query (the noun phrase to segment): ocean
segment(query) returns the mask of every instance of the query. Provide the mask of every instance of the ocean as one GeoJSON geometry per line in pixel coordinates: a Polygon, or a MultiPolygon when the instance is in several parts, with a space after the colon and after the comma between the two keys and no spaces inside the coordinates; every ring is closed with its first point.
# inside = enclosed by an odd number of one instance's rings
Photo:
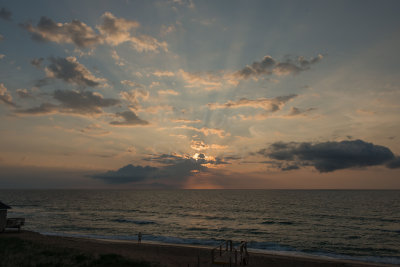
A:
{"type": "Polygon", "coordinates": [[[24,217],[26,221],[25,229],[51,235],[72,236],[121,240],[136,240],[139,232],[143,235],[142,240],[165,243],[216,246],[223,240],[233,240],[236,245],[241,241],[247,241],[249,249],[279,253],[300,254],[394,264],[400,264],[400,190],[209,190],[0,190],[0,200],[12,206],[8,217],[24,217]]]}

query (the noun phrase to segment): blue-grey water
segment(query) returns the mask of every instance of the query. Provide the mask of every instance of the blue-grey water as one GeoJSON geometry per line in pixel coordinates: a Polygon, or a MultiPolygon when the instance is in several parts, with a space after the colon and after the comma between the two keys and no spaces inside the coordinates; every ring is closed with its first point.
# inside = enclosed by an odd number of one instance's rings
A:
{"type": "Polygon", "coordinates": [[[381,191],[337,190],[160,190],[154,191],[126,190],[0,190],[0,200],[12,206],[8,216],[26,217],[26,229],[48,234],[102,238],[136,240],[138,231],[143,232],[143,240],[185,244],[216,245],[222,240],[228,239],[238,242],[245,240],[249,242],[249,248],[335,257],[396,264],[400,264],[400,190],[390,190],[381,191]]]}

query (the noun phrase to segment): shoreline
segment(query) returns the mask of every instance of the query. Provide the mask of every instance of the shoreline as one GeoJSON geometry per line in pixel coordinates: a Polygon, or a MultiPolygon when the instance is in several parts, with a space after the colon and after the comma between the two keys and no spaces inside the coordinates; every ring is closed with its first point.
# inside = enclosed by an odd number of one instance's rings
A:
{"type": "MultiPolygon", "coordinates": [[[[397,263],[390,262],[390,257],[383,258],[387,262],[377,260],[380,256],[354,256],[343,254],[332,254],[313,252],[306,252],[291,250],[271,250],[259,248],[248,248],[248,251],[253,254],[270,255],[288,257],[296,257],[321,260],[346,261],[374,264],[382,264],[386,266],[400,266],[400,259],[394,258],[392,260],[397,263]]],[[[69,234],[62,234],[50,232],[38,232],[43,235],[54,236],[89,239],[90,240],[97,240],[106,242],[125,243],[137,243],[136,238],[122,239],[110,237],[91,235],[69,234]]],[[[201,248],[210,250],[218,246],[217,244],[210,245],[208,244],[175,243],[166,241],[150,240],[144,240],[141,242],[150,245],[171,246],[201,248]]]]}
{"type": "MultiPolygon", "coordinates": [[[[56,235],[46,235],[30,231],[23,230],[21,233],[13,232],[0,233],[0,238],[7,237],[12,237],[37,243],[48,246],[72,249],[96,255],[105,254],[116,254],[129,259],[158,263],[162,266],[170,267],[177,266],[187,267],[188,266],[197,266],[200,259],[200,266],[211,266],[211,247],[200,245],[177,244],[148,241],[144,241],[140,244],[133,240],[96,239],[87,237],[72,237],[56,235]]],[[[250,258],[250,262],[248,266],[279,266],[283,267],[288,266],[320,267],[325,266],[337,266],[360,267],[362,266],[379,267],[399,266],[392,264],[378,263],[332,258],[327,256],[301,255],[296,255],[288,253],[255,250],[249,249],[250,258]]]]}

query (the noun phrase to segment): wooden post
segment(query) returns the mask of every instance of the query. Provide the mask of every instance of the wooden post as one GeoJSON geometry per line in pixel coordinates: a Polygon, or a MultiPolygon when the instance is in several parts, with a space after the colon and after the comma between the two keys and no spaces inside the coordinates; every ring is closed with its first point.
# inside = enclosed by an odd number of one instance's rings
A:
{"type": "Polygon", "coordinates": [[[214,263],[214,249],[212,249],[211,254],[211,258],[212,256],[211,262],[214,263]]]}
{"type": "Polygon", "coordinates": [[[237,251],[235,248],[235,266],[237,266],[237,251]]]}
{"type": "Polygon", "coordinates": [[[197,263],[197,267],[200,267],[200,256],[198,255],[197,259],[198,259],[197,263]]]}
{"type": "Polygon", "coordinates": [[[222,256],[222,244],[220,244],[220,256],[222,256]]]}

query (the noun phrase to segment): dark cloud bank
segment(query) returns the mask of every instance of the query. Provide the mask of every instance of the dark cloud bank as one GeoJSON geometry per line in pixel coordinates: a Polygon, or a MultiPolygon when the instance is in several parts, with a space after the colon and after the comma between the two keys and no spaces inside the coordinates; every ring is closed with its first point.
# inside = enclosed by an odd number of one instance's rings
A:
{"type": "Polygon", "coordinates": [[[49,103],[44,103],[37,107],[20,110],[15,111],[20,114],[33,115],[41,115],[58,112],[61,113],[89,114],[101,113],[103,108],[117,105],[120,101],[116,99],[108,98],[104,98],[99,93],[87,91],[63,90],[56,90],[52,95],[54,99],[61,103],[57,105],[49,103]]]}
{"type": "Polygon", "coordinates": [[[166,185],[164,186],[171,185],[179,186],[190,177],[200,172],[207,172],[208,168],[203,165],[208,164],[216,165],[228,163],[220,159],[210,160],[206,159],[204,154],[200,154],[197,159],[176,155],[162,154],[143,159],[146,161],[150,161],[164,164],[161,167],[137,166],[130,164],[123,167],[115,171],[108,171],[104,173],[92,175],[90,177],[103,180],[107,183],[112,184],[134,183],[150,181],[151,182],[158,181],[157,186],[166,185]]]}
{"type": "Polygon", "coordinates": [[[315,167],[320,172],[331,172],[342,169],[373,166],[385,164],[389,168],[396,168],[400,167],[400,159],[394,155],[390,149],[386,147],[365,142],[361,140],[350,140],[352,141],[331,142],[311,143],[305,142],[301,143],[293,142],[289,143],[277,142],[265,149],[258,151],[259,154],[276,161],[277,166],[283,170],[292,170],[307,166],[315,167]]]}

